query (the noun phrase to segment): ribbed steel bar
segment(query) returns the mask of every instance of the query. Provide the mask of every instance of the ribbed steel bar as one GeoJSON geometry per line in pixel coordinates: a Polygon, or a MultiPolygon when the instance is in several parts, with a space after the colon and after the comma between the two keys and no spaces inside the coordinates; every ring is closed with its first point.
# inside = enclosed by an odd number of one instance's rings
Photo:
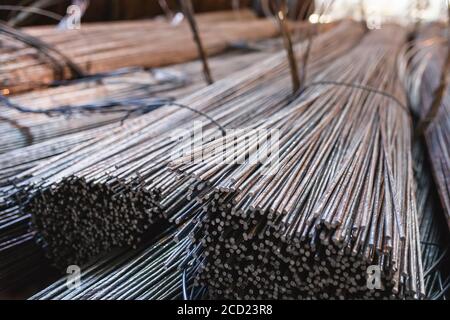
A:
{"type": "Polygon", "coordinates": [[[449,231],[446,225],[443,210],[440,205],[435,185],[433,182],[430,163],[427,158],[424,143],[419,140],[415,142],[413,154],[415,164],[414,169],[417,185],[417,205],[419,229],[420,234],[424,275],[424,280],[426,291],[426,297],[429,299],[449,299],[449,290],[445,288],[445,283],[449,282],[450,276],[448,267],[449,259],[449,231]]]}
{"type": "MultiPolygon", "coordinates": [[[[17,203],[21,201],[23,195],[17,187],[22,173],[28,170],[32,170],[46,161],[70,149],[99,137],[120,126],[131,105],[121,112],[104,114],[96,112],[80,114],[73,113],[67,118],[63,115],[49,118],[44,114],[24,113],[14,110],[2,108],[2,115],[10,121],[0,124],[4,130],[3,137],[11,143],[2,145],[2,149],[10,150],[0,155],[0,290],[7,289],[12,286],[17,287],[26,278],[27,272],[20,271],[28,268],[35,275],[42,274],[48,263],[39,247],[45,246],[36,236],[34,231],[29,228],[30,215],[23,212],[17,203]],[[10,122],[13,120],[28,132],[32,136],[29,142],[21,131],[11,130],[10,122]]],[[[31,93],[13,96],[10,98],[15,104],[41,110],[49,109],[64,105],[68,106],[93,105],[119,98],[134,101],[138,99],[148,99],[149,95],[155,94],[173,98],[180,97],[204,87],[201,77],[198,73],[200,62],[196,61],[182,64],[163,69],[155,69],[150,72],[140,69],[121,70],[100,78],[64,83],[61,87],[42,90],[38,93],[31,93]],[[182,86],[172,86],[169,80],[173,77],[183,80],[182,86]]],[[[257,59],[265,58],[271,53],[234,50],[211,59],[212,72],[219,79],[252,63],[257,59]]]]}
{"type": "MultiPolygon", "coordinates": [[[[21,175],[22,181],[18,186],[30,196],[26,206],[26,212],[34,215],[34,225],[45,241],[48,254],[57,264],[63,266],[74,263],[82,263],[91,257],[119,246],[136,246],[153,223],[167,217],[167,209],[183,208],[182,195],[189,191],[190,179],[179,179],[166,166],[172,155],[184,147],[173,136],[175,129],[192,130],[192,121],[203,121],[203,138],[208,139],[222,135],[216,124],[193,112],[168,105],[149,114],[125,121],[123,126],[48,161],[21,175]]],[[[225,128],[236,128],[252,119],[262,120],[282,109],[289,101],[289,70],[284,52],[280,52],[176,102],[207,114],[225,128]]],[[[316,74],[354,46],[362,35],[360,26],[351,22],[346,22],[330,31],[318,36],[311,49],[311,60],[308,66],[310,74],[316,74]]],[[[301,42],[295,50],[298,58],[302,57],[306,44],[301,42]]],[[[179,221],[187,217],[179,217],[179,221]]]]}
{"type": "Polygon", "coordinates": [[[239,156],[245,162],[230,164],[225,161],[217,161],[217,155],[208,144],[201,146],[198,152],[203,152],[203,162],[191,163],[187,157],[173,162],[173,169],[195,179],[199,185],[212,185],[198,196],[208,214],[195,233],[196,244],[203,244],[207,261],[197,280],[208,287],[211,297],[240,298],[377,298],[406,297],[421,298],[425,296],[412,157],[412,122],[406,106],[406,96],[396,70],[399,52],[406,39],[406,29],[387,25],[384,29],[370,32],[358,46],[316,76],[313,81],[322,85],[306,88],[297,99],[262,122],[246,122],[251,129],[268,128],[280,130],[279,152],[270,156],[269,160],[276,160],[278,165],[275,174],[270,174],[270,167],[254,162],[260,142],[235,137],[239,156]],[[383,289],[373,290],[366,285],[366,275],[369,265],[380,269],[383,289]]]}
{"type": "MultiPolygon", "coordinates": [[[[63,278],[30,298],[34,300],[44,300],[48,299],[57,300],[131,300],[179,299],[183,298],[188,299],[195,297],[199,299],[202,289],[193,287],[193,275],[199,267],[202,259],[197,250],[188,250],[192,243],[188,237],[177,238],[178,231],[186,226],[192,228],[193,224],[188,221],[178,228],[170,227],[154,239],[144,241],[137,249],[131,251],[122,249],[95,260],[94,262],[81,268],[80,287],[67,287],[68,276],[63,278]]],[[[163,225],[162,230],[168,227],[163,225]]]]}
{"type": "Polygon", "coordinates": [[[435,23],[422,26],[418,31],[415,39],[409,49],[405,51],[402,63],[404,76],[409,95],[411,105],[419,122],[426,121],[428,125],[423,133],[432,167],[434,176],[442,205],[447,218],[447,223],[450,229],[450,151],[449,147],[450,139],[450,86],[445,88],[440,105],[438,107],[436,116],[431,119],[425,119],[429,114],[435,95],[440,84],[440,80],[448,53],[448,48],[446,36],[447,28],[435,23]]]}

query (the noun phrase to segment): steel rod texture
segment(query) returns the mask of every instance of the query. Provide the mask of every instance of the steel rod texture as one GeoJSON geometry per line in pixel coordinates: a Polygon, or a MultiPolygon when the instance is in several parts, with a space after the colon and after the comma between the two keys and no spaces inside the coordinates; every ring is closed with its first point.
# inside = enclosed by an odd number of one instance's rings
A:
{"type": "MultiPolygon", "coordinates": [[[[191,130],[195,121],[203,122],[203,139],[223,136],[216,124],[189,110],[180,109],[177,105],[184,105],[207,114],[224,128],[238,127],[251,119],[263,120],[286,106],[291,98],[289,91],[289,68],[283,50],[192,94],[180,99],[175,103],[138,117],[124,121],[123,125],[42,163],[30,170],[23,172],[18,176],[17,188],[27,195],[25,203],[25,213],[33,215],[33,225],[42,237],[48,254],[56,264],[64,267],[68,264],[81,264],[92,257],[118,246],[136,246],[152,225],[162,219],[170,219],[165,212],[172,207],[181,208],[181,195],[189,189],[189,179],[179,179],[166,165],[184,144],[173,137],[181,129],[191,130]]],[[[312,75],[317,73],[353,47],[362,36],[361,28],[353,22],[345,22],[331,30],[319,35],[311,49],[311,59],[308,67],[312,75]]],[[[301,58],[307,43],[299,43],[296,48],[297,57],[301,58]]]]}
{"type": "MultiPolygon", "coordinates": [[[[122,101],[123,106],[118,106],[107,112],[86,112],[82,114],[72,113],[49,117],[45,114],[22,112],[2,106],[0,130],[5,141],[1,146],[0,161],[0,291],[8,289],[13,285],[17,287],[20,282],[32,282],[29,272],[39,276],[49,263],[44,257],[41,247],[45,247],[36,232],[29,227],[30,215],[24,212],[19,205],[23,196],[16,184],[20,182],[20,174],[28,170],[32,170],[53,157],[94,139],[112,130],[120,127],[126,115],[128,119],[139,116],[139,112],[130,116],[128,112],[134,103],[147,100],[153,95],[175,98],[182,97],[205,86],[199,73],[200,61],[195,61],[159,69],[145,70],[140,68],[122,69],[102,77],[79,81],[70,81],[56,88],[50,88],[31,93],[12,96],[8,99],[18,105],[38,110],[52,110],[62,105],[76,109],[81,105],[97,106],[109,101],[122,101]]],[[[222,78],[251,64],[256,60],[269,56],[271,52],[266,50],[253,51],[237,49],[233,51],[211,58],[212,71],[218,79],[222,78]]],[[[279,46],[271,40],[264,43],[268,46],[279,46]]]]}

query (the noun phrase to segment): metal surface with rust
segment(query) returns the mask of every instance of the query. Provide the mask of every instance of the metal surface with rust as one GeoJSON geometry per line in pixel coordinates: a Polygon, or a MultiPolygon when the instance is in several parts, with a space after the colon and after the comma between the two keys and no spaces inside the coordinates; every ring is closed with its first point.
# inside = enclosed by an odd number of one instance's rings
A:
{"type": "MultiPolygon", "coordinates": [[[[406,30],[392,25],[369,33],[356,48],[333,63],[312,79],[317,82],[328,81],[354,83],[378,89],[388,95],[357,87],[328,84],[307,88],[298,98],[263,122],[246,122],[254,130],[261,126],[280,130],[279,153],[278,168],[274,175],[267,174],[268,167],[250,162],[257,153],[252,151],[241,165],[216,162],[217,154],[204,151],[210,149],[207,143],[196,152],[203,152],[204,161],[192,164],[187,158],[173,162],[173,169],[193,178],[199,184],[209,186],[197,198],[204,206],[205,214],[193,236],[204,248],[207,261],[197,279],[200,284],[208,286],[212,298],[323,298],[423,298],[425,293],[412,155],[412,122],[407,110],[400,106],[406,104],[406,96],[396,70],[398,54],[406,39],[406,30]],[[372,290],[366,286],[366,270],[371,265],[379,266],[382,272],[383,290],[372,290]]],[[[246,140],[236,137],[239,156],[247,150],[256,150],[255,141],[248,146],[246,140]]]]}
{"type": "MultiPolygon", "coordinates": [[[[22,172],[31,171],[40,164],[70,149],[94,139],[100,135],[119,127],[127,112],[103,113],[73,114],[67,118],[65,115],[49,117],[43,114],[23,113],[2,106],[1,116],[7,120],[0,123],[0,132],[5,141],[1,146],[0,159],[0,293],[4,294],[6,289],[11,295],[11,290],[18,290],[24,286],[32,288],[32,292],[40,287],[33,287],[46,272],[51,262],[44,258],[44,252],[40,249],[42,242],[36,242],[36,232],[29,227],[30,215],[23,213],[17,203],[19,194],[15,184],[19,182],[18,177],[22,172]]],[[[123,70],[115,75],[97,80],[69,83],[62,86],[9,97],[12,102],[35,109],[53,108],[61,105],[76,106],[82,104],[95,104],[117,98],[132,100],[147,98],[149,94],[153,94],[174,97],[182,97],[205,86],[199,73],[201,63],[196,61],[151,71],[152,73],[138,69],[123,70]],[[170,87],[164,80],[172,76],[182,77],[185,81],[182,86],[170,87]],[[165,85],[157,85],[161,80],[165,85]]],[[[211,58],[212,73],[219,79],[271,54],[266,51],[248,51],[236,50],[211,58]]]]}
{"type": "Polygon", "coordinates": [[[437,187],[450,231],[450,151],[449,147],[450,143],[450,88],[443,79],[449,76],[444,73],[449,69],[445,65],[449,62],[448,40],[445,35],[448,28],[436,23],[422,26],[417,33],[416,39],[405,53],[402,66],[412,108],[423,130],[421,132],[424,136],[437,187]],[[435,98],[436,94],[441,95],[441,99],[435,98]],[[432,105],[441,100],[440,105],[432,105]]]}
{"type": "MultiPolygon", "coordinates": [[[[83,24],[79,30],[59,30],[53,27],[32,27],[23,29],[23,32],[56,49],[86,74],[93,74],[131,66],[156,67],[185,62],[196,59],[198,55],[196,44],[192,39],[186,19],[176,26],[162,19],[83,24]]],[[[6,34],[0,34],[0,38],[4,44],[0,50],[1,59],[0,72],[0,90],[7,89],[11,92],[31,90],[41,86],[49,86],[54,80],[67,79],[71,76],[66,62],[53,55],[46,55],[6,34]]],[[[234,42],[261,40],[276,36],[279,30],[269,19],[260,19],[245,15],[245,19],[241,19],[233,12],[217,12],[196,15],[196,19],[205,54],[212,55],[225,51],[234,42]]],[[[304,22],[293,22],[289,24],[290,28],[305,26],[304,22]]]]}
{"type": "MultiPolygon", "coordinates": [[[[119,245],[136,245],[149,226],[163,217],[165,212],[172,207],[181,209],[180,196],[187,191],[189,181],[177,178],[165,165],[170,159],[171,153],[176,151],[176,143],[172,136],[174,128],[191,130],[193,121],[205,121],[196,114],[170,105],[146,115],[125,121],[122,127],[113,129],[98,137],[21,175],[27,180],[18,187],[28,188],[31,199],[26,208],[35,216],[35,225],[45,240],[49,255],[63,265],[71,261],[82,262],[94,255],[119,245]],[[59,220],[61,213],[64,218],[59,220]],[[71,208],[69,212],[64,208],[71,208]]],[[[232,128],[250,119],[261,119],[285,106],[290,97],[288,92],[289,72],[284,52],[280,52],[186,97],[178,102],[206,113],[223,126],[232,128]]],[[[317,59],[311,58],[309,65],[311,74],[319,72],[329,63],[349,50],[362,36],[361,28],[353,23],[345,23],[329,32],[319,35],[311,50],[317,59]],[[333,46],[334,50],[322,54],[324,46],[333,46]]],[[[213,123],[204,122],[204,137],[213,137],[221,133],[213,123]]],[[[296,49],[300,58],[306,48],[303,42],[296,49]]]]}

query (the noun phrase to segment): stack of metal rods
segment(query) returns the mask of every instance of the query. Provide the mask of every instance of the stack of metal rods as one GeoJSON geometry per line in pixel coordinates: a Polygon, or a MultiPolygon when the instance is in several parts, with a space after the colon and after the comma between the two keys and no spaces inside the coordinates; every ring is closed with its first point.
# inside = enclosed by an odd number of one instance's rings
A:
{"type": "Polygon", "coordinates": [[[443,27],[437,24],[423,25],[418,31],[417,36],[409,51],[406,52],[403,63],[407,86],[412,108],[420,121],[429,123],[424,128],[423,136],[424,135],[427,148],[441,202],[445,212],[448,226],[450,230],[450,184],[449,180],[450,164],[450,150],[448,147],[450,144],[450,87],[447,85],[436,115],[427,120],[435,95],[440,84],[440,76],[444,69],[444,65],[448,50],[448,43],[446,39],[447,27],[443,27]]]}
{"type": "MultiPolygon", "coordinates": [[[[133,101],[145,101],[153,96],[164,98],[176,98],[184,96],[204,86],[201,76],[199,62],[197,61],[161,69],[152,69],[148,71],[136,69],[123,69],[100,79],[94,78],[74,84],[14,96],[9,99],[12,103],[28,107],[34,110],[48,110],[56,107],[67,106],[75,108],[85,105],[98,106],[114,101],[121,102],[121,106],[95,113],[91,112],[89,118],[84,114],[70,114],[70,120],[63,116],[49,118],[46,114],[24,113],[14,109],[8,109],[4,102],[0,101],[0,133],[5,140],[0,147],[0,153],[21,147],[88,129],[113,123],[120,124],[119,119],[123,119],[127,112],[126,108],[133,111],[133,101]],[[124,112],[117,112],[124,109],[124,112]]],[[[248,52],[236,50],[211,59],[210,63],[215,77],[219,79],[235,71],[240,70],[253,62],[268,56],[267,52],[248,52]]]]}
{"type": "MultiPolygon", "coordinates": [[[[15,184],[20,181],[19,175],[26,170],[31,170],[41,163],[76,146],[98,137],[112,129],[118,127],[127,112],[120,112],[114,116],[115,121],[104,121],[105,118],[110,119],[109,115],[92,114],[80,116],[74,120],[71,116],[67,119],[63,116],[52,118],[54,124],[58,123],[62,129],[58,131],[53,130],[53,134],[45,133],[45,142],[42,134],[39,139],[33,139],[32,144],[26,147],[15,149],[0,155],[0,244],[0,291],[27,279],[27,273],[20,270],[37,271],[33,274],[39,274],[48,263],[43,260],[43,255],[39,247],[43,246],[40,240],[37,245],[35,232],[29,228],[30,215],[22,212],[21,208],[17,205],[21,198],[21,194],[15,184]],[[73,121],[80,121],[81,126],[71,134],[62,135],[65,126],[74,126],[73,121]],[[91,125],[87,127],[82,125],[83,118],[90,118],[91,125]],[[37,144],[37,140],[43,141],[37,144]]],[[[122,72],[120,76],[103,78],[101,82],[87,82],[68,84],[67,86],[43,90],[38,93],[33,93],[16,96],[11,100],[17,103],[29,105],[36,108],[49,108],[63,104],[69,104],[73,101],[87,103],[92,103],[96,101],[111,100],[119,94],[124,98],[132,98],[128,93],[134,94],[133,98],[146,97],[152,91],[152,85],[158,80],[165,79],[169,75],[180,75],[187,80],[184,86],[164,90],[161,94],[176,98],[197,90],[205,85],[199,72],[200,68],[200,61],[195,61],[163,69],[153,70],[153,75],[142,71],[122,72]]],[[[253,52],[236,50],[210,59],[213,75],[218,79],[243,68],[257,60],[270,55],[265,52],[253,52]]],[[[9,116],[14,115],[16,121],[24,114],[9,110],[9,116]]],[[[32,114],[40,118],[45,116],[32,114]]],[[[30,130],[33,134],[37,132],[30,130]]]]}
{"type": "MultiPolygon", "coordinates": [[[[25,212],[32,214],[35,227],[44,239],[49,256],[58,264],[64,266],[75,263],[80,264],[93,256],[117,246],[136,245],[151,225],[161,219],[169,208],[181,208],[183,195],[189,188],[189,179],[177,179],[176,175],[167,168],[166,164],[179,146],[174,136],[174,129],[192,130],[192,121],[203,121],[204,126],[203,139],[220,136],[222,128],[238,126],[250,119],[262,119],[283,108],[290,100],[290,82],[288,65],[283,51],[272,57],[213,84],[169,106],[133,120],[126,121],[122,127],[57,157],[34,169],[21,175],[25,181],[18,186],[25,189],[29,197],[25,212]],[[178,107],[188,106],[190,111],[178,107]]],[[[359,24],[346,22],[330,31],[320,35],[313,41],[308,73],[316,74],[337,58],[349,51],[361,38],[363,31],[359,24]]],[[[300,59],[307,48],[304,42],[295,49],[300,59]]]]}
{"type": "MultiPolygon", "coordinates": [[[[127,110],[113,113],[91,112],[86,115],[68,111],[68,119],[64,115],[49,117],[45,114],[25,113],[9,108],[3,103],[0,123],[5,141],[1,148],[5,152],[0,155],[0,181],[1,185],[7,184],[9,178],[32,167],[38,162],[67,150],[76,145],[89,140],[112,128],[120,126],[120,122],[127,114],[127,110]]],[[[74,109],[82,105],[100,105],[105,102],[120,98],[132,104],[133,100],[146,98],[150,95],[160,95],[164,98],[179,98],[203,87],[203,80],[199,72],[201,63],[197,61],[177,65],[163,69],[155,69],[150,72],[132,69],[120,71],[99,79],[91,79],[80,82],[76,81],[70,82],[63,86],[15,96],[8,99],[11,103],[26,107],[32,110],[50,110],[59,109],[62,104],[74,109]]],[[[214,76],[219,79],[270,55],[270,53],[235,50],[210,59],[214,76]]]]}
{"type": "MultiPolygon", "coordinates": [[[[192,243],[192,239],[189,235],[194,233],[197,225],[205,216],[200,203],[195,203],[180,210],[167,213],[171,216],[190,217],[178,220],[179,228],[170,228],[154,239],[142,242],[137,249],[132,251],[126,250],[118,250],[101,257],[81,268],[80,286],[75,287],[68,277],[64,277],[30,298],[41,300],[89,299],[94,300],[121,299],[186,299],[190,300],[204,298],[207,288],[194,285],[193,279],[203,263],[205,256],[201,245],[192,243]]],[[[415,173],[418,183],[418,210],[425,275],[425,282],[427,297],[434,299],[445,298],[445,283],[444,273],[441,266],[442,244],[446,244],[446,238],[442,236],[442,230],[437,212],[436,203],[431,189],[432,185],[431,177],[427,171],[427,166],[421,146],[418,142],[414,149],[415,173]]]]}
{"type": "Polygon", "coordinates": [[[5,139],[0,148],[1,153],[50,139],[113,123],[119,123],[118,119],[123,118],[127,111],[119,112],[125,108],[127,104],[132,105],[133,101],[166,91],[184,86],[184,80],[175,78],[170,84],[167,80],[158,81],[151,75],[146,76],[148,80],[145,84],[145,73],[133,72],[126,77],[112,77],[103,80],[101,84],[91,81],[84,83],[60,87],[13,97],[6,101],[0,101],[1,113],[0,133],[5,139]],[[93,113],[88,117],[83,114],[62,114],[58,116],[50,117],[43,112],[39,113],[24,112],[8,107],[8,102],[16,105],[25,106],[33,111],[38,110],[48,111],[57,107],[68,106],[68,111],[87,104],[92,105],[92,109],[108,101],[123,101],[123,106],[112,108],[103,112],[93,113]],[[131,78],[142,83],[126,82],[131,78]],[[70,121],[66,118],[70,115],[70,121]],[[115,112],[105,112],[114,111],[120,109],[115,112]]]}
{"type": "Polygon", "coordinates": [[[448,299],[449,295],[450,279],[450,275],[448,269],[448,244],[450,239],[449,232],[445,222],[444,214],[440,205],[436,189],[432,178],[429,161],[427,160],[425,147],[423,142],[416,141],[414,147],[413,153],[414,161],[414,170],[417,183],[417,205],[419,228],[421,240],[422,256],[424,275],[424,280],[426,291],[426,297],[429,299],[448,299]]]}
{"type": "Polygon", "coordinates": [[[275,129],[281,131],[277,152],[272,153],[264,164],[258,163],[258,156],[270,146],[252,137],[227,137],[236,139],[233,151],[237,153],[239,162],[229,162],[235,154],[223,159],[220,153],[214,152],[214,146],[225,141],[216,141],[193,150],[194,154],[202,154],[203,161],[191,162],[190,155],[173,162],[173,169],[197,180],[200,185],[213,185],[212,189],[202,192],[200,198],[209,217],[199,223],[199,230],[195,233],[196,243],[204,246],[207,261],[197,280],[200,284],[207,285],[212,297],[239,298],[356,298],[423,297],[425,293],[422,265],[411,148],[412,124],[405,102],[406,97],[396,71],[398,53],[406,38],[406,31],[399,27],[387,26],[382,30],[373,31],[350,53],[339,59],[315,78],[315,85],[307,86],[298,99],[262,123],[248,123],[251,129],[275,129]],[[370,290],[366,285],[366,271],[371,264],[380,269],[382,290],[370,290]]]}
{"type": "MultiPolygon", "coordinates": [[[[198,57],[197,49],[190,32],[188,24],[184,21],[175,26],[163,20],[144,20],[140,21],[94,24],[83,24],[79,30],[59,30],[55,28],[44,28],[40,27],[24,29],[26,35],[35,37],[49,45],[68,58],[86,74],[93,74],[130,66],[158,67],[193,60],[198,57]]],[[[51,59],[40,54],[37,49],[29,47],[13,38],[0,32],[0,36],[5,45],[0,53],[0,89],[15,92],[31,89],[73,76],[65,62],[50,55],[51,59]]],[[[209,13],[197,15],[198,24],[203,44],[208,55],[216,54],[224,51],[232,44],[240,41],[265,39],[276,36],[278,32],[277,26],[268,19],[250,19],[240,20],[235,14],[225,13],[209,13]]],[[[302,22],[293,22],[290,26],[301,28],[309,28],[309,24],[302,22]]]]}
{"type": "Polygon", "coordinates": [[[99,258],[87,265],[81,268],[80,287],[72,288],[67,286],[67,276],[61,279],[35,295],[29,299],[76,300],[82,299],[89,300],[127,300],[131,299],[146,300],[169,299],[200,299],[203,295],[206,289],[194,287],[193,282],[193,276],[200,266],[203,258],[199,255],[199,248],[190,250],[192,243],[186,232],[193,228],[192,221],[187,221],[178,228],[170,227],[154,239],[145,241],[135,250],[117,250],[99,258]],[[179,234],[183,229],[184,235],[179,234]]]}
{"type": "MultiPolygon", "coordinates": [[[[76,115],[68,119],[63,115],[50,118],[43,114],[24,113],[2,106],[2,120],[1,125],[5,142],[2,146],[2,151],[10,151],[0,155],[0,253],[1,257],[0,270],[0,290],[6,289],[12,284],[16,285],[34,271],[39,273],[40,265],[44,266],[44,255],[36,243],[35,232],[29,228],[30,216],[23,213],[17,203],[20,197],[14,185],[15,181],[15,175],[32,168],[44,160],[100,135],[104,128],[120,126],[120,121],[128,113],[122,112],[107,114],[94,114],[89,117],[84,115],[76,115]],[[11,123],[18,131],[11,130],[11,123]],[[23,144],[31,144],[27,147],[20,148],[23,144]]],[[[72,102],[90,103],[94,104],[98,101],[121,98],[136,99],[146,97],[159,84],[154,76],[140,72],[121,72],[121,76],[111,77],[103,79],[103,84],[89,81],[42,91],[37,94],[27,94],[13,97],[11,101],[16,104],[24,105],[31,105],[33,110],[46,108],[47,110],[59,105],[68,105],[72,102]],[[127,82],[127,78],[138,82],[127,82]]],[[[171,88],[167,87],[162,90],[166,91],[171,88]]],[[[178,83],[174,89],[179,89],[178,83]]]]}

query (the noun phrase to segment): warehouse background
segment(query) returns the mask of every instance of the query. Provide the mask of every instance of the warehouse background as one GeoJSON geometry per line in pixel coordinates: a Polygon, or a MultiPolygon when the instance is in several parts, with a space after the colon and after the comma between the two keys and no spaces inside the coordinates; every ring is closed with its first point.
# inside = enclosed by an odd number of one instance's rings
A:
{"type": "MultiPolygon", "coordinates": [[[[163,1],[151,0],[144,1],[140,0],[90,0],[88,7],[83,17],[84,22],[104,21],[127,20],[146,18],[164,14],[161,4],[163,1]]],[[[252,0],[241,0],[237,1],[229,0],[216,0],[212,1],[206,0],[192,0],[194,8],[196,13],[223,10],[230,10],[240,8],[259,8],[258,1],[252,0]]],[[[0,5],[15,5],[26,6],[33,5],[56,13],[60,15],[64,15],[68,6],[73,2],[69,0],[42,0],[38,1],[32,0],[19,1],[9,0],[3,0],[0,5]]],[[[27,15],[27,18],[22,21],[22,25],[51,24],[55,22],[50,18],[36,15],[27,15]]],[[[176,11],[180,8],[177,0],[164,0],[163,2],[172,10],[176,11]]],[[[0,20],[7,19],[13,15],[13,12],[6,10],[0,10],[0,20]]],[[[310,6],[312,9],[314,4],[312,0],[295,1],[297,3],[310,6]]]]}
{"type": "Polygon", "coordinates": [[[419,125],[430,123],[429,107],[450,63],[447,24],[430,22],[446,16],[445,1],[286,0],[291,9],[285,14],[271,12],[267,1],[192,1],[197,18],[191,16],[188,3],[184,2],[184,18],[173,24],[172,15],[181,11],[177,1],[28,0],[0,2],[1,22],[0,27],[0,191],[0,298],[48,299],[109,298],[126,299],[186,299],[186,288],[191,289],[190,297],[227,298],[390,298],[438,299],[446,296],[449,286],[447,217],[450,226],[450,211],[447,176],[450,156],[446,147],[450,138],[450,89],[430,130],[422,131],[419,125]],[[267,179],[248,162],[239,168],[226,162],[217,167],[209,153],[192,175],[189,163],[168,161],[168,155],[177,147],[171,131],[180,127],[190,130],[192,121],[209,119],[207,135],[230,128],[283,129],[281,144],[283,170],[277,179],[267,179]],[[63,277],[58,293],[51,288],[62,274],[70,276],[71,266],[82,266],[83,274],[90,264],[100,276],[74,293],[63,277]],[[31,13],[39,7],[62,19],[72,4],[87,8],[79,28],[57,28],[58,20],[31,13]],[[374,293],[366,283],[367,264],[385,269],[385,290],[374,293]],[[410,141],[417,128],[428,141],[410,141]],[[284,16],[306,21],[282,22],[284,16]],[[289,243],[297,243],[297,249],[284,250],[289,243]],[[399,269],[393,257],[404,257],[399,269]],[[242,212],[242,219],[234,219],[232,212],[242,212]],[[432,168],[440,195],[432,182],[432,168]],[[169,115],[168,106],[180,107],[169,115]],[[444,216],[438,196],[446,207],[444,216]],[[302,101],[312,101],[304,110],[302,101]],[[384,95],[362,94],[363,90],[384,95]],[[135,274],[145,281],[134,282],[135,274]],[[254,218],[255,207],[261,214],[254,218]]]}
{"type": "MultiPolygon", "coordinates": [[[[323,19],[327,20],[348,17],[360,19],[362,14],[358,9],[360,5],[364,5],[367,15],[400,21],[415,18],[426,20],[446,20],[446,0],[420,0],[416,1],[402,0],[393,1],[387,0],[370,1],[366,0],[334,0],[332,12],[326,12],[323,19]]],[[[83,16],[83,22],[111,21],[141,19],[164,14],[161,4],[167,5],[170,10],[179,11],[179,0],[171,0],[81,0],[89,3],[86,11],[83,16]]],[[[235,10],[239,8],[252,8],[263,16],[260,0],[192,0],[194,9],[196,13],[224,10],[235,10]]],[[[0,6],[33,6],[53,12],[61,16],[65,15],[67,8],[74,0],[24,0],[20,1],[10,0],[2,0],[0,6]]],[[[20,25],[27,26],[31,25],[54,24],[54,20],[45,16],[21,13],[20,25]]],[[[310,7],[309,13],[313,13],[314,9],[329,4],[328,0],[303,0],[299,1],[287,1],[292,6],[310,7]]],[[[0,10],[0,20],[7,20],[18,13],[5,8],[0,10]]],[[[306,13],[300,18],[305,18],[310,15],[306,13]]]]}

